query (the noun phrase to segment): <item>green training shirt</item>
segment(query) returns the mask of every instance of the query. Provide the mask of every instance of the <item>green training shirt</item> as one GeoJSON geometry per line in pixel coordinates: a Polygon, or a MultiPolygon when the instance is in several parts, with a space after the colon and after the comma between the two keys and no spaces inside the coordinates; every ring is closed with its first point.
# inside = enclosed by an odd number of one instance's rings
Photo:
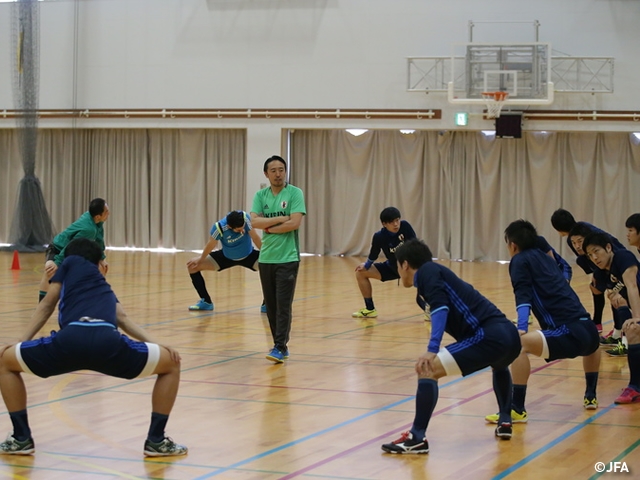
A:
{"type": "MultiPolygon", "coordinates": [[[[252,212],[262,217],[269,218],[280,216],[288,216],[294,213],[307,214],[302,189],[287,183],[277,196],[274,196],[270,187],[259,190],[255,195],[253,201],[252,212]]],[[[264,233],[262,237],[262,246],[259,257],[259,263],[283,263],[300,261],[300,253],[298,229],[284,233],[264,233]]]]}

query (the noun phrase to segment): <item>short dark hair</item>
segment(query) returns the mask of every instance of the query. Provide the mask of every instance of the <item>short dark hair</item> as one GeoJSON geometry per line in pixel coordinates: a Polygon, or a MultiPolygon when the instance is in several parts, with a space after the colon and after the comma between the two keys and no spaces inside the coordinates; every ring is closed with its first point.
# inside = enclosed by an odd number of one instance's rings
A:
{"type": "Polygon", "coordinates": [[[406,261],[410,267],[417,270],[424,264],[433,260],[432,253],[427,245],[422,241],[415,238],[412,238],[399,246],[395,252],[396,261],[401,264],[406,261]]]}
{"type": "Polygon", "coordinates": [[[570,212],[566,210],[561,208],[556,210],[551,217],[551,223],[554,229],[559,232],[569,232],[574,225],[575,227],[576,221],[573,216],[570,212]]]}
{"type": "Polygon", "coordinates": [[[385,207],[380,214],[380,221],[383,223],[390,223],[397,219],[401,218],[401,213],[397,208],[393,207],[385,207]]]}
{"type": "Polygon", "coordinates": [[[628,217],[625,223],[625,227],[628,228],[635,228],[636,232],[640,232],[640,213],[635,213],[628,217]]]}
{"type": "Polygon", "coordinates": [[[590,245],[600,246],[605,249],[607,245],[611,245],[611,237],[607,234],[603,232],[594,232],[587,235],[584,239],[582,247],[582,250],[586,252],[586,248],[590,245]]]}
{"type": "Polygon", "coordinates": [[[102,258],[102,249],[95,241],[85,238],[76,238],[69,243],[65,249],[65,258],[74,255],[80,256],[97,265],[102,258]]]}
{"type": "Polygon", "coordinates": [[[585,238],[596,231],[587,224],[583,222],[578,222],[570,229],[568,234],[569,240],[574,236],[580,236],[585,238]]]}
{"type": "Polygon", "coordinates": [[[284,166],[286,172],[287,168],[287,165],[285,160],[280,156],[276,155],[273,155],[267,159],[264,163],[263,171],[266,173],[268,170],[268,166],[270,162],[274,161],[278,161],[281,162],[284,166]]]}
{"type": "Polygon", "coordinates": [[[227,224],[229,228],[233,229],[244,226],[245,220],[244,213],[241,211],[233,211],[228,213],[226,217],[227,224]]]}
{"type": "Polygon", "coordinates": [[[96,198],[90,201],[89,208],[89,212],[92,217],[98,216],[103,214],[105,209],[106,203],[105,199],[100,198],[96,198]]]}
{"type": "Polygon", "coordinates": [[[520,251],[535,248],[537,243],[538,235],[534,225],[530,222],[524,219],[520,219],[510,223],[505,230],[504,237],[506,242],[514,243],[520,251]]]}

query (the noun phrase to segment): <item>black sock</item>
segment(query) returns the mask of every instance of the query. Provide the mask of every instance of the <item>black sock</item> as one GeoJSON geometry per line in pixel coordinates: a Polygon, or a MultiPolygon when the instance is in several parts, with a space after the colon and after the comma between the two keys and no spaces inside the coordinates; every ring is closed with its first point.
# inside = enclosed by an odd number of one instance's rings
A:
{"type": "Polygon", "coordinates": [[[365,308],[367,308],[369,310],[373,310],[375,309],[374,304],[372,298],[365,298],[365,308]]]}
{"type": "Polygon", "coordinates": [[[525,401],[526,395],[527,385],[513,385],[513,408],[516,412],[520,414],[525,411],[525,401]]]}
{"type": "Polygon", "coordinates": [[[169,416],[167,415],[152,412],[150,425],[148,435],[148,439],[156,443],[161,442],[165,437],[165,429],[169,416]]]}
{"type": "Polygon", "coordinates": [[[623,306],[616,309],[612,309],[614,317],[614,329],[618,330],[622,330],[622,327],[625,321],[632,318],[632,313],[628,306],[623,306]]]}
{"type": "Polygon", "coordinates": [[[593,320],[594,324],[598,325],[602,325],[602,320],[603,310],[605,305],[605,301],[604,294],[593,294],[592,292],[593,302],[594,307],[593,320]]]}
{"type": "Polygon", "coordinates": [[[438,400],[439,390],[437,381],[433,379],[419,379],[416,396],[415,416],[411,432],[415,440],[422,440],[426,435],[426,431],[429,422],[438,400]]]}
{"type": "Polygon", "coordinates": [[[28,419],[27,411],[26,409],[14,412],[9,412],[10,418],[13,425],[13,437],[17,440],[22,441],[26,440],[31,437],[31,431],[29,426],[28,419]]]}
{"type": "Polygon", "coordinates": [[[206,287],[205,281],[200,271],[189,275],[191,276],[192,283],[198,294],[204,301],[208,303],[212,303],[211,297],[210,297],[206,287]]]}
{"type": "Polygon", "coordinates": [[[585,372],[586,387],[585,396],[590,399],[596,397],[597,384],[599,372],[585,372]]]}
{"type": "Polygon", "coordinates": [[[633,387],[640,392],[640,344],[633,344],[628,346],[628,354],[627,356],[630,374],[630,378],[629,385],[633,387]]]}
{"type": "Polygon", "coordinates": [[[512,389],[512,377],[507,367],[503,369],[493,369],[493,387],[499,408],[499,423],[507,422],[511,422],[512,389]]]}

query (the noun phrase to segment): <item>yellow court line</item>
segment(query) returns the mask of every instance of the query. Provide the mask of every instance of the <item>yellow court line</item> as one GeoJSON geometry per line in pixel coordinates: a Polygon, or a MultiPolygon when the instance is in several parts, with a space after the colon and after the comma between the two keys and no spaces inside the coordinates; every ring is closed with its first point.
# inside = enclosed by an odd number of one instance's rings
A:
{"type": "Polygon", "coordinates": [[[71,417],[63,407],[61,402],[59,401],[62,397],[63,391],[66,387],[80,377],[78,375],[68,374],[59,381],[51,390],[47,399],[52,402],[49,406],[55,416],[78,432],[105,444],[109,445],[115,448],[127,450],[122,445],[112,441],[105,437],[90,430],[71,418],[71,417]]]}
{"type": "MultiPolygon", "coordinates": [[[[18,480],[29,480],[29,477],[27,477],[13,473],[4,472],[0,471],[0,475],[18,480]]],[[[29,467],[24,467],[27,468],[29,467]]]]}
{"type": "Polygon", "coordinates": [[[139,477],[120,472],[119,471],[103,467],[94,464],[73,459],[62,455],[47,453],[45,451],[44,455],[52,457],[74,464],[93,469],[93,470],[108,473],[117,477],[135,480],[139,480],[144,477],[139,477]]]}

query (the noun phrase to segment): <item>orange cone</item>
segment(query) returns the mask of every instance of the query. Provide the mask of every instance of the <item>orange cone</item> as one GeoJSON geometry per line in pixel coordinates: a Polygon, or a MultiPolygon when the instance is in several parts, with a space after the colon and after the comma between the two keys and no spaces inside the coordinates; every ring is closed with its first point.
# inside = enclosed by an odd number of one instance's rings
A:
{"type": "Polygon", "coordinates": [[[13,258],[12,263],[11,270],[20,270],[20,268],[19,255],[17,250],[14,250],[13,254],[13,258]]]}

